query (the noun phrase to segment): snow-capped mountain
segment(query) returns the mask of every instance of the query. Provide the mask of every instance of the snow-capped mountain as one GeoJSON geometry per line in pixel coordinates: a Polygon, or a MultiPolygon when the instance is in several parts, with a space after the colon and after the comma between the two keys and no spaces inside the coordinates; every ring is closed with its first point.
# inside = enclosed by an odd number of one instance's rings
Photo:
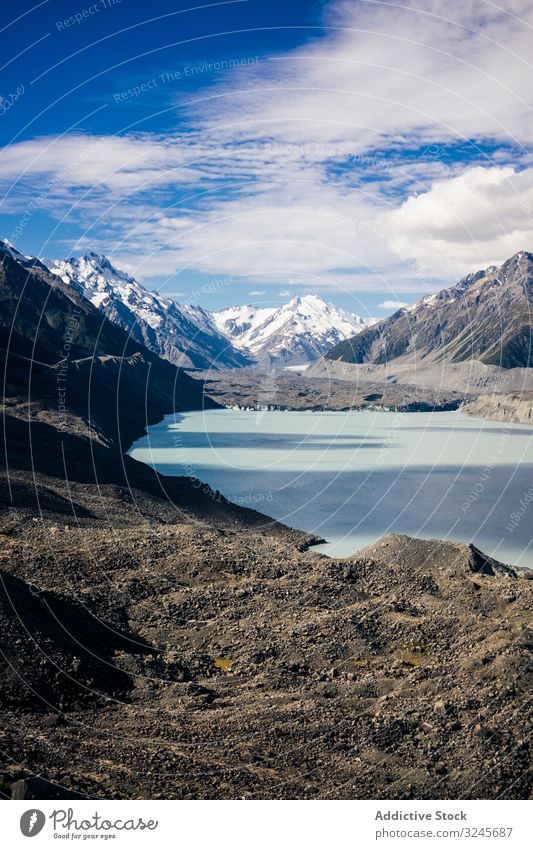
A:
{"type": "Polygon", "coordinates": [[[37,265],[60,278],[99,309],[112,321],[130,334],[133,339],[174,364],[190,368],[232,368],[255,364],[283,366],[307,365],[342,341],[350,338],[371,325],[373,321],[347,312],[315,295],[296,297],[281,307],[263,308],[250,305],[232,307],[211,313],[198,306],[178,303],[146,288],[131,275],[112,264],[108,257],[94,252],[64,260],[42,260],[21,255],[13,246],[5,242],[5,249],[20,263],[27,267],[37,265]]]}
{"type": "Polygon", "coordinates": [[[315,295],[308,295],[294,298],[280,308],[259,308],[252,306],[231,307],[211,314],[215,325],[238,348],[251,356],[261,365],[302,365],[310,363],[333,346],[370,326],[372,319],[366,319],[343,310],[315,295]]]}
{"type": "Polygon", "coordinates": [[[200,307],[178,304],[173,301],[147,289],[132,276],[112,265],[107,257],[90,251],[83,257],[64,260],[43,260],[48,269],[74,288],[115,323],[130,333],[132,337],[160,356],[176,365],[199,368],[239,367],[250,363],[249,359],[218,331],[207,312],[200,307]]]}

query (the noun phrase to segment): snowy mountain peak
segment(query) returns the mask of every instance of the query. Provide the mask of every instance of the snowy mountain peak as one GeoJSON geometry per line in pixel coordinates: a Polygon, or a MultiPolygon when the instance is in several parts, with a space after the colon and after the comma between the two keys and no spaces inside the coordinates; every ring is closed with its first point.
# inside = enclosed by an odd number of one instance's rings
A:
{"type": "Polygon", "coordinates": [[[339,341],[349,338],[369,325],[372,321],[347,312],[326,301],[316,294],[294,297],[280,308],[260,308],[249,305],[241,307],[231,307],[211,315],[219,331],[231,339],[235,346],[246,352],[261,364],[300,365],[310,363],[339,341]]]}
{"type": "Polygon", "coordinates": [[[106,256],[93,252],[89,252],[80,258],[72,257],[67,260],[45,261],[48,269],[74,288],[113,321],[126,330],[137,340],[162,357],[177,365],[188,367],[204,368],[236,367],[250,364],[248,358],[234,347],[217,329],[204,310],[198,307],[182,306],[146,288],[132,276],[115,266],[106,256]]]}
{"type": "Polygon", "coordinates": [[[142,285],[125,271],[113,265],[108,257],[91,251],[79,258],[72,257],[65,261],[52,261],[52,265],[65,269],[66,273],[75,273],[79,280],[86,283],[88,289],[100,289],[107,284],[115,284],[119,281],[139,290],[145,289],[142,285]]]}

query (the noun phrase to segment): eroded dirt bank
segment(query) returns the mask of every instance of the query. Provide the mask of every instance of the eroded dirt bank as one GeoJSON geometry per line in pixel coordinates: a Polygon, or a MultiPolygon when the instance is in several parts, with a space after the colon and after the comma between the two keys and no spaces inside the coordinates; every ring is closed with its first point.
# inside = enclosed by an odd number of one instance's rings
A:
{"type": "Polygon", "coordinates": [[[461,409],[467,414],[504,422],[527,424],[533,424],[533,392],[523,392],[514,394],[500,394],[482,395],[466,403],[461,409]]]}

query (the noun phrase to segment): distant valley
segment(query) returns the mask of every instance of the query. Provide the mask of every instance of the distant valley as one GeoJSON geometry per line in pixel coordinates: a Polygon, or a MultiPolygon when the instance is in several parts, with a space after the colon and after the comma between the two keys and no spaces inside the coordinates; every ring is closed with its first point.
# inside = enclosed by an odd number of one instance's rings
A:
{"type": "MultiPolygon", "coordinates": [[[[0,519],[0,626],[5,637],[5,669],[0,681],[5,758],[0,770],[0,791],[9,798],[279,797],[279,775],[288,776],[289,796],[337,795],[351,775],[350,797],[432,798],[472,796],[469,788],[482,777],[475,794],[492,798],[507,784],[516,798],[530,797],[529,752],[521,745],[532,729],[529,712],[519,711],[510,727],[504,762],[496,785],[491,774],[494,753],[471,727],[500,727],[529,691],[531,584],[527,570],[515,569],[483,554],[475,545],[390,535],[346,561],[317,555],[310,550],[322,537],[297,531],[239,504],[271,508],[272,484],[239,497],[204,484],[205,465],[184,464],[178,476],[164,475],[123,453],[135,438],[170,412],[202,411],[229,402],[228,390],[210,380],[207,386],[142,344],[132,325],[122,328],[105,314],[97,294],[44,266],[0,245],[0,328],[4,353],[4,455],[0,519]],[[436,738],[439,742],[439,773],[430,766],[436,738]],[[318,789],[310,791],[306,776],[312,764],[318,789]],[[389,756],[376,762],[376,750],[385,745],[389,756]],[[499,654],[510,659],[504,668],[496,665],[499,654]],[[491,701],[489,721],[480,708],[491,701]]],[[[210,375],[225,378],[237,403],[283,404],[289,399],[301,409],[343,407],[388,405],[410,409],[408,396],[432,410],[436,402],[457,405],[458,398],[391,383],[319,380],[297,372],[236,366],[210,375]]],[[[333,451],[385,458],[392,446],[385,415],[385,438],[362,445],[357,427],[347,442],[335,434],[333,451]]],[[[244,437],[254,453],[269,447],[256,425],[265,419],[252,415],[244,437]]],[[[327,448],[312,427],[307,439],[313,466],[327,448]]],[[[172,461],[183,461],[184,442],[171,442],[172,461]]],[[[300,438],[294,431],[287,436],[291,462],[300,438]]],[[[390,512],[398,518],[405,507],[403,490],[390,512]]],[[[367,511],[366,494],[353,491],[359,510],[367,511]]],[[[130,297],[149,297],[123,280],[130,297]]],[[[378,367],[327,360],[354,369],[378,367]]],[[[345,508],[346,523],[354,524],[356,514],[345,508]]],[[[302,298],[298,311],[312,306],[302,298]]],[[[503,490],[495,474],[492,485],[503,490]]]]}

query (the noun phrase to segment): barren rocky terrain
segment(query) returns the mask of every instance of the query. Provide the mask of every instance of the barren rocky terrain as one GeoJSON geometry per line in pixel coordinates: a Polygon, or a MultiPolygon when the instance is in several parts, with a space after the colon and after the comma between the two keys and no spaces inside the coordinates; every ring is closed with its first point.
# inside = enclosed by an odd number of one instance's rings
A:
{"type": "Polygon", "coordinates": [[[7,513],[2,521],[1,605],[4,664],[0,691],[2,723],[2,788],[4,795],[121,798],[528,798],[531,792],[531,714],[527,706],[531,690],[533,584],[528,573],[502,570],[467,546],[389,537],[357,558],[334,560],[303,550],[305,538],[275,525],[248,526],[218,504],[219,514],[207,522],[169,516],[145,517],[133,504],[125,505],[117,492],[105,492],[92,523],[50,514],[43,521],[7,513]]]}
{"type": "Polygon", "coordinates": [[[468,395],[458,390],[438,390],[406,384],[389,383],[367,378],[351,382],[326,375],[316,377],[308,376],[306,372],[283,371],[278,369],[262,370],[255,368],[243,368],[238,370],[197,371],[190,374],[204,381],[206,394],[223,406],[262,407],[296,410],[342,410],[371,408],[418,411],[456,409],[468,395]]]}
{"type": "Polygon", "coordinates": [[[494,393],[490,395],[481,395],[469,401],[464,405],[463,409],[467,414],[495,420],[533,425],[533,391],[525,391],[517,393],[494,393]]]}

